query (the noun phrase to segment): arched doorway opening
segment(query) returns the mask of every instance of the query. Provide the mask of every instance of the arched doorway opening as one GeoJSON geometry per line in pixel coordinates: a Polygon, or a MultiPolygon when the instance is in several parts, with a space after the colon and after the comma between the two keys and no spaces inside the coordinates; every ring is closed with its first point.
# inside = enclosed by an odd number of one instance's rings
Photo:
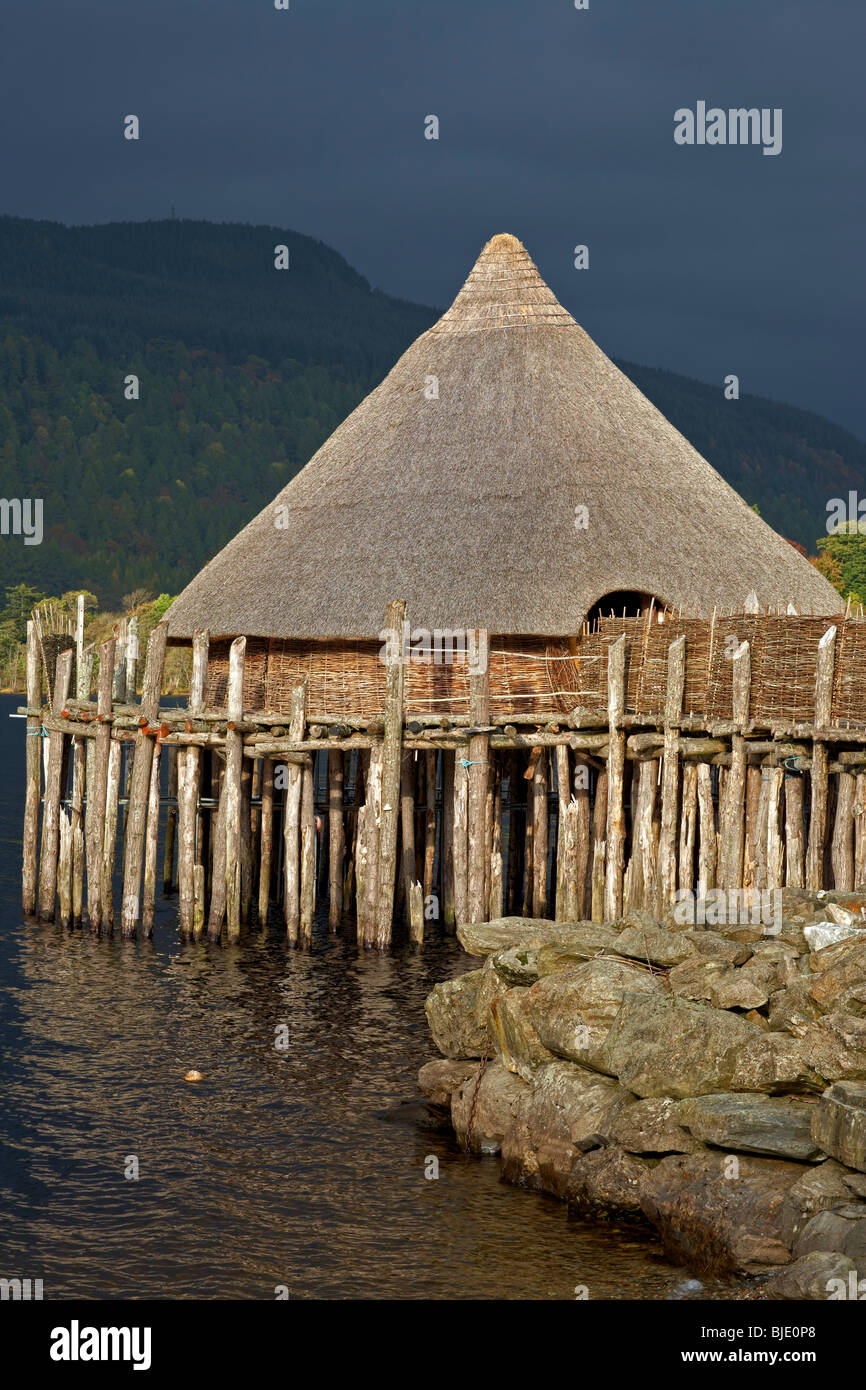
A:
{"type": "Polygon", "coordinates": [[[647,592],[631,590],[620,590],[607,593],[594,603],[587,613],[586,622],[593,628],[599,617],[639,617],[649,609],[651,603],[660,611],[664,610],[665,602],[657,596],[647,592]]]}

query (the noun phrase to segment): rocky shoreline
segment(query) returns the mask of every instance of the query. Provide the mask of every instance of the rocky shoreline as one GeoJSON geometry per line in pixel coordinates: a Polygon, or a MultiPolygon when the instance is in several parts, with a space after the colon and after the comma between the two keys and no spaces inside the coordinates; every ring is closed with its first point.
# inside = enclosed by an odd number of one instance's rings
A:
{"type": "Polygon", "coordinates": [[[759,1275],[759,1297],[786,1299],[866,1298],[866,916],[866,895],[782,890],[782,920],[771,928],[737,922],[705,929],[638,912],[610,925],[510,918],[459,929],[461,945],[484,965],[434,987],[425,1008],[439,1058],[422,1067],[418,1082],[430,1103],[447,1108],[458,1140],[476,1152],[499,1154],[505,1180],[554,1194],[587,1219],[638,1222],[656,1228],[667,1256],[695,1273],[759,1275]]]}

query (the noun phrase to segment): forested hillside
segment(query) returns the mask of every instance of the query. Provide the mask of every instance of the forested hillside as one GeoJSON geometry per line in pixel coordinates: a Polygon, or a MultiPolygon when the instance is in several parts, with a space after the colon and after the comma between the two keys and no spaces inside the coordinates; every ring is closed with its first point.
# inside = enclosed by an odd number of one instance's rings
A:
{"type": "MultiPolygon", "coordinates": [[[[0,589],[23,581],[52,594],[85,587],[110,607],[134,590],[176,593],[207,559],[277,492],[437,314],[374,291],[337,253],[314,240],[275,228],[173,221],[78,228],[0,217],[0,496],[44,499],[44,542],[27,547],[18,536],[0,538],[0,589]],[[289,247],[290,270],[275,272],[272,255],[278,242],[289,247]],[[140,399],[125,399],[124,382],[132,374],[140,379],[140,399]]],[[[748,396],[729,403],[721,390],[668,372],[618,364],[772,526],[814,551],[825,526],[827,499],[866,489],[866,443],[810,412],[748,396]]]]}

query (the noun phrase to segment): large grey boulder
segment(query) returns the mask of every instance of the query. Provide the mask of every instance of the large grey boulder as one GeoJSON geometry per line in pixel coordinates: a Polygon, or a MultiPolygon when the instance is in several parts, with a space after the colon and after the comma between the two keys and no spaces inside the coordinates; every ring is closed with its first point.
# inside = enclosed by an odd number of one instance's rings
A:
{"type": "Polygon", "coordinates": [[[573,947],[586,950],[587,957],[615,940],[617,933],[612,927],[589,922],[562,924],[543,919],[532,919],[516,917],[507,917],[488,922],[460,926],[457,931],[458,939],[469,955],[486,956],[517,947],[532,949],[547,944],[573,947]]]}
{"type": "Polygon", "coordinates": [[[602,1050],[603,1069],[619,1078],[622,1084],[640,1096],[685,1098],[727,1089],[737,1051],[745,1048],[754,1040],[769,1037],[755,1025],[734,1014],[660,994],[627,993],[602,1050]]]}
{"type": "Polygon", "coordinates": [[[451,1058],[473,1058],[482,1056],[487,1042],[487,1014],[489,1006],[497,995],[504,992],[506,987],[494,971],[474,970],[436,985],[425,1002],[425,1010],[435,1046],[445,1056],[451,1058]]]}
{"type": "Polygon", "coordinates": [[[696,950],[691,933],[671,933],[654,924],[628,926],[617,936],[614,948],[617,954],[656,966],[665,967],[675,966],[693,956],[696,950]]]}
{"type": "Polygon", "coordinates": [[[528,1006],[529,989],[519,987],[510,990],[495,999],[488,1010],[488,1027],[495,1047],[504,1065],[511,1071],[530,1081],[536,1068],[544,1063],[554,1060],[554,1055],[541,1043],[531,1018],[528,1006]]]}
{"type": "Polygon", "coordinates": [[[687,1103],[664,1097],[636,1100],[619,1111],[606,1129],[606,1136],[611,1142],[627,1152],[635,1154],[659,1155],[698,1152],[704,1145],[692,1136],[678,1121],[680,1106],[687,1103]]]}
{"type": "Polygon", "coordinates": [[[780,1210],[780,1228],[783,1239],[790,1249],[794,1248],[800,1234],[811,1219],[818,1213],[826,1209],[850,1203],[853,1195],[848,1183],[849,1171],[831,1158],[823,1162],[805,1169],[802,1176],[786,1192],[780,1210]]]}
{"type": "Polygon", "coordinates": [[[651,1174],[651,1166],[644,1161],[617,1148],[603,1148],[590,1151],[575,1161],[571,1170],[567,1196],[571,1208],[575,1214],[587,1219],[620,1221],[633,1219],[646,1223],[641,1203],[646,1183],[651,1174]]]}
{"type": "Polygon", "coordinates": [[[668,987],[663,978],[627,962],[599,957],[568,970],[542,979],[527,992],[526,1010],[542,1045],[557,1055],[602,1071],[607,1071],[602,1054],[602,1047],[627,991],[644,995],[664,995],[668,987]]]}
{"type": "Polygon", "coordinates": [[[770,1300],[802,1300],[825,1301],[848,1297],[857,1286],[858,1274],[854,1262],[847,1256],[836,1252],[816,1250],[773,1272],[761,1286],[761,1297],[770,1300]]]}
{"type": "Polygon", "coordinates": [[[750,964],[739,968],[732,967],[716,958],[688,959],[670,971],[669,982],[673,995],[697,1002],[707,1002],[717,1009],[757,1009],[767,1002],[770,991],[765,977],[748,973],[750,964]]]}
{"type": "Polygon", "coordinates": [[[794,1253],[797,1258],[815,1251],[835,1251],[846,1255],[856,1262],[859,1268],[866,1270],[866,1203],[851,1203],[821,1211],[808,1222],[798,1236],[794,1246],[794,1253]]]}
{"type": "Polygon", "coordinates": [[[815,974],[810,983],[810,994],[823,1013],[837,1012],[848,1013],[860,1016],[866,1014],[866,944],[857,939],[829,946],[811,956],[810,964],[815,974]]]}
{"type": "Polygon", "coordinates": [[[809,980],[799,978],[794,982],[770,995],[768,1015],[771,1031],[788,1031],[794,1036],[802,1037],[808,1032],[810,1024],[822,1016],[809,991],[809,980]]]}
{"type": "Polygon", "coordinates": [[[520,986],[528,987],[538,979],[537,958],[539,948],[525,948],[519,946],[495,953],[487,958],[486,966],[492,968],[508,988],[520,986]]]}
{"type": "Polygon", "coordinates": [[[825,1014],[809,1025],[802,1034],[804,1056],[811,1067],[828,1081],[846,1080],[859,1081],[866,1080],[866,1019],[841,1013],[825,1014]]]}
{"type": "Polygon", "coordinates": [[[802,1165],[766,1158],[705,1153],[663,1158],[646,1180],[640,1202],[646,1215],[659,1231],[667,1257],[697,1272],[757,1272],[787,1262],[791,1256],[780,1229],[780,1209],[787,1188],[802,1174],[802,1165]]]}
{"type": "Polygon", "coordinates": [[[848,1167],[866,1173],[866,1083],[859,1081],[836,1081],[820,1099],[812,1113],[812,1135],[827,1153],[848,1167]]]}
{"type": "Polygon", "coordinates": [[[728,1077],[724,1089],[732,1091],[747,1091],[771,1094],[811,1092],[818,1094],[825,1089],[824,1080],[809,1064],[805,1054],[803,1041],[785,1032],[759,1032],[757,1036],[750,1039],[741,1046],[733,1046],[722,1060],[720,1069],[728,1077]]]}
{"type": "Polygon", "coordinates": [[[796,1099],[742,1094],[710,1094],[680,1102],[679,1119],[694,1137],[714,1147],[799,1161],[815,1161],[825,1156],[811,1134],[811,1106],[796,1099]]]}

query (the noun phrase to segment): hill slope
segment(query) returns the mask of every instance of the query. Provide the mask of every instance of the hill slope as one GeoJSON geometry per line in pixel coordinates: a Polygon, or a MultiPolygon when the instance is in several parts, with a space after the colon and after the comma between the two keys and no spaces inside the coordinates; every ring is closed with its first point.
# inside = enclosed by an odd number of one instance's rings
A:
{"type": "MultiPolygon", "coordinates": [[[[0,539],[0,587],[24,580],[45,591],[87,587],[112,606],[135,588],[175,592],[296,472],[437,313],[375,292],[337,253],[313,239],[273,228],[176,221],[71,228],[9,217],[0,220],[0,495],[44,498],[44,543],[31,547],[12,537],[0,539]],[[274,245],[288,245],[292,269],[279,273],[273,269],[274,245]],[[140,400],[126,400],[123,381],[131,373],[141,380],[140,400]]],[[[811,549],[824,530],[827,499],[866,489],[866,444],[818,415],[751,396],[725,402],[721,389],[667,372],[619,362],[623,370],[773,527],[811,549]]]]}

